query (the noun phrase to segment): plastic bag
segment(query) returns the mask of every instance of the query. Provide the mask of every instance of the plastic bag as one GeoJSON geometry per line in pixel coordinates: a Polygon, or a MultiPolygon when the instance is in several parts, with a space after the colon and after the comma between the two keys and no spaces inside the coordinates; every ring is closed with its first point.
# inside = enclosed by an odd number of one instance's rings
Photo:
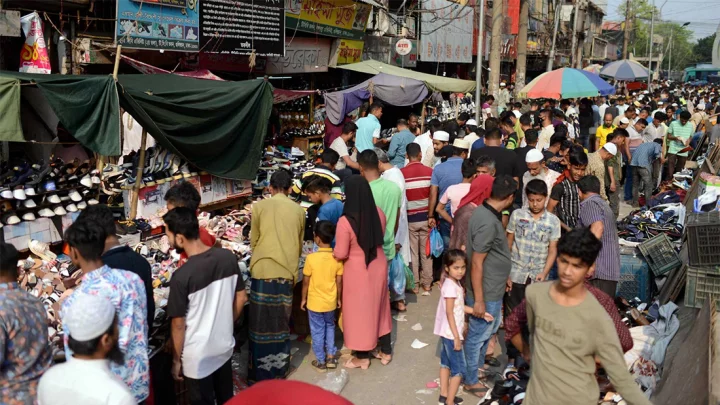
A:
{"type": "Polygon", "coordinates": [[[411,291],[415,289],[416,288],[416,284],[413,273],[409,266],[405,265],[404,266],[405,275],[406,281],[406,290],[411,291]]]}
{"type": "Polygon", "coordinates": [[[430,233],[428,240],[430,241],[431,249],[431,253],[434,257],[438,258],[443,255],[444,245],[443,240],[441,234],[437,228],[433,228],[430,233]]]}
{"type": "Polygon", "coordinates": [[[327,373],[323,379],[318,382],[318,386],[322,388],[335,394],[339,395],[348,382],[349,380],[349,374],[346,369],[339,370],[327,373]]]}
{"type": "Polygon", "coordinates": [[[392,261],[391,261],[388,273],[388,285],[392,293],[396,295],[403,295],[405,290],[406,278],[405,271],[404,269],[405,265],[401,255],[398,253],[392,261]]]}

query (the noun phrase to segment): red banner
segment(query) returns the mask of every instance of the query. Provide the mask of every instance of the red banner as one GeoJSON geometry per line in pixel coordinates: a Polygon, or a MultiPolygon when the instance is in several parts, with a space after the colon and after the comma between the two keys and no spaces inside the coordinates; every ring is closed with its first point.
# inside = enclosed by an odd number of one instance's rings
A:
{"type": "Polygon", "coordinates": [[[517,35],[519,31],[519,24],[520,4],[520,0],[508,0],[508,15],[511,20],[510,27],[510,34],[517,35]]]}

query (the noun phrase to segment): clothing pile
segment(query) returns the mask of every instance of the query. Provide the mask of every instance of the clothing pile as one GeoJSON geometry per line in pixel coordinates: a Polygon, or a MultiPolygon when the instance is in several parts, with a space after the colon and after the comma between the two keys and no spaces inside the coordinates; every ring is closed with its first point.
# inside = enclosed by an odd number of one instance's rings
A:
{"type": "Polygon", "coordinates": [[[625,245],[643,242],[664,232],[671,241],[675,242],[680,240],[682,236],[683,226],[677,223],[681,210],[681,203],[671,203],[667,204],[656,205],[649,209],[644,208],[633,211],[618,223],[618,237],[625,242],[631,242],[625,245]]]}

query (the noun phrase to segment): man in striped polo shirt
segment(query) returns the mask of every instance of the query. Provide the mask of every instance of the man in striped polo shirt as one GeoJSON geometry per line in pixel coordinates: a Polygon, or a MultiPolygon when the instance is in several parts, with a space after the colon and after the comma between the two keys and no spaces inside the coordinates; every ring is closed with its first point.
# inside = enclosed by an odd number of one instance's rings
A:
{"type": "Polygon", "coordinates": [[[408,223],[411,257],[411,263],[414,277],[417,283],[414,291],[417,295],[421,284],[428,296],[433,280],[432,258],[425,254],[425,247],[429,236],[428,209],[432,174],[433,170],[421,163],[422,153],[420,145],[412,142],[406,149],[406,153],[409,163],[401,171],[405,179],[406,188],[408,223]]]}

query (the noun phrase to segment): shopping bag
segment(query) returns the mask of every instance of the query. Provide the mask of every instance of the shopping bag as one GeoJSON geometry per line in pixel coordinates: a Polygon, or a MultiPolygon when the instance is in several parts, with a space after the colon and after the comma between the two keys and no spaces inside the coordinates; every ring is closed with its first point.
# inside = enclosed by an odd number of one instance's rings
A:
{"type": "Polygon", "coordinates": [[[430,233],[429,239],[431,247],[431,253],[433,257],[439,258],[443,254],[444,246],[443,240],[441,234],[437,228],[433,228],[430,233]]]}
{"type": "Polygon", "coordinates": [[[396,295],[400,295],[404,294],[405,289],[406,277],[404,267],[405,265],[402,258],[399,252],[391,262],[390,267],[388,273],[388,284],[390,291],[396,295]]]}
{"type": "Polygon", "coordinates": [[[411,291],[415,289],[416,288],[416,284],[413,273],[409,266],[408,266],[404,264],[405,277],[406,281],[405,286],[406,290],[411,291]]]}

